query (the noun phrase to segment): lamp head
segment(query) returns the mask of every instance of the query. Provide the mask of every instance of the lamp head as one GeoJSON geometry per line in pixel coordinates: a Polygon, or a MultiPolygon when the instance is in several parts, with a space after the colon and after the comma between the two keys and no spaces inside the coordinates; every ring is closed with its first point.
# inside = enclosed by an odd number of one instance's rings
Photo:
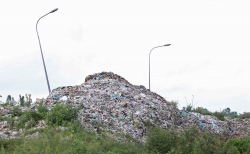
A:
{"type": "Polygon", "coordinates": [[[59,9],[57,8],[53,10],[49,13],[53,13],[57,11],[59,9]]]}
{"type": "Polygon", "coordinates": [[[171,46],[171,44],[166,44],[163,46],[171,46]]]}

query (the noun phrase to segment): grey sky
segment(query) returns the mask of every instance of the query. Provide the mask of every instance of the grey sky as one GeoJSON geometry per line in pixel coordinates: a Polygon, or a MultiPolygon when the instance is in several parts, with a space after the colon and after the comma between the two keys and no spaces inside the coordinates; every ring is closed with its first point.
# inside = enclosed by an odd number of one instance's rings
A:
{"type": "Polygon", "coordinates": [[[144,1],[139,0],[135,1],[130,0],[119,2],[114,0],[80,1],[75,0],[69,1],[57,0],[53,1],[45,0],[38,2],[28,0],[16,1],[0,1],[0,89],[1,101],[5,101],[8,94],[13,95],[17,100],[19,94],[31,93],[34,99],[48,96],[48,92],[35,27],[36,21],[42,16],[55,8],[60,8],[57,12],[49,15],[40,20],[38,28],[49,78],[51,89],[68,85],[78,85],[84,82],[85,76],[104,71],[110,71],[120,75],[135,85],[143,85],[148,88],[148,54],[153,47],[165,44],[172,43],[169,47],[158,48],[152,51],[151,58],[151,90],[160,94],[168,100],[178,100],[181,106],[186,106],[185,96],[189,102],[195,96],[196,107],[201,106],[213,111],[228,107],[239,112],[249,111],[250,95],[250,57],[249,53],[250,27],[249,19],[250,9],[250,2],[246,0],[214,0],[210,1],[190,0],[172,1],[168,0],[144,1]]]}

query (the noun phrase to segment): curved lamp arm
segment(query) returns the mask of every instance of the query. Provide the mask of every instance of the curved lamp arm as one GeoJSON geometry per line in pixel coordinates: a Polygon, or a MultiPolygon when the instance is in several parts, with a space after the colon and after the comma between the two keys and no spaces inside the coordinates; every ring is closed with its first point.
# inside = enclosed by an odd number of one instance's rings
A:
{"type": "Polygon", "coordinates": [[[149,54],[149,91],[150,89],[150,56],[153,49],[160,47],[170,46],[172,44],[166,44],[161,46],[157,46],[153,48],[152,48],[149,54]]]}

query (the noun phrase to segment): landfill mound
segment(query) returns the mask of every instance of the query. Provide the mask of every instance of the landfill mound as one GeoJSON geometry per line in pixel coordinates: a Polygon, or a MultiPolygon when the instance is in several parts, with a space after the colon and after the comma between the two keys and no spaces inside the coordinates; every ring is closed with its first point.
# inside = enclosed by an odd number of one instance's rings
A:
{"type": "Polygon", "coordinates": [[[178,119],[176,115],[180,111],[172,104],[159,95],[150,91],[143,86],[135,86],[131,84],[126,80],[120,76],[111,72],[103,72],[87,76],[84,83],[76,86],[60,87],[53,90],[45,101],[45,106],[53,107],[56,103],[58,101],[65,103],[70,103],[75,107],[82,105],[82,109],[78,112],[78,118],[85,129],[99,131],[100,129],[113,132],[121,132],[132,136],[143,141],[147,132],[146,125],[155,125],[165,127],[171,127],[178,119]]]}
{"type": "Polygon", "coordinates": [[[137,86],[130,84],[127,80],[120,76],[111,72],[102,72],[87,76],[84,83],[80,85],[63,87],[59,87],[53,90],[44,102],[45,105],[50,108],[54,106],[58,101],[62,103],[69,103],[76,107],[82,107],[78,114],[78,119],[86,130],[96,131],[98,133],[102,130],[109,132],[123,133],[132,136],[142,142],[145,142],[145,137],[147,134],[147,126],[151,125],[158,126],[162,128],[167,128],[174,127],[180,131],[195,125],[199,126],[203,130],[208,130],[213,133],[220,134],[226,139],[231,137],[248,135],[250,129],[245,125],[249,126],[249,118],[243,121],[235,120],[221,121],[213,116],[207,116],[195,113],[179,110],[174,103],[169,102],[159,95],[147,89],[143,86],[137,86]]]}

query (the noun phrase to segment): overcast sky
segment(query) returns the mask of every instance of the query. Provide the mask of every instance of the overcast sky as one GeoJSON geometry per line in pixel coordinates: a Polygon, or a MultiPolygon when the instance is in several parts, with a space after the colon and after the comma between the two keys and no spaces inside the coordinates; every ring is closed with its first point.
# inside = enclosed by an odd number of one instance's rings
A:
{"type": "Polygon", "coordinates": [[[178,100],[180,107],[188,105],[184,97],[190,103],[194,94],[194,107],[202,106],[212,111],[219,111],[227,107],[240,113],[250,110],[250,43],[250,24],[249,20],[250,10],[250,0],[150,0],[128,0],[124,1],[110,0],[80,1],[50,0],[37,1],[31,0],[21,0],[5,1],[1,0],[0,5],[0,89],[1,101],[5,101],[9,93],[17,100],[19,94],[31,93],[33,100],[48,96],[48,90],[35,26],[38,19],[55,8],[59,8],[57,12],[50,14],[39,21],[38,29],[51,88],[52,89],[62,86],[72,86],[82,84],[86,76],[104,71],[112,72],[122,76],[134,85],[143,85],[148,89],[148,63],[150,50],[154,47],[169,43],[173,45],[154,49],[151,54],[151,90],[170,100],[178,100]]]}

